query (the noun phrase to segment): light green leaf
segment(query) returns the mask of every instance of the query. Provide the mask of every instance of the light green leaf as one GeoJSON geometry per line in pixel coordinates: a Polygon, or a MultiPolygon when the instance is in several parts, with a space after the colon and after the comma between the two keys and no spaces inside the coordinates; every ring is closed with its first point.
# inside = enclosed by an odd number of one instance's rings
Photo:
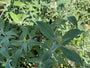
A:
{"type": "Polygon", "coordinates": [[[4,1],[0,1],[0,5],[2,2],[2,4],[6,4],[6,2],[4,1]]]}
{"type": "Polygon", "coordinates": [[[68,49],[64,47],[60,47],[60,48],[65,56],[70,60],[80,64],[81,65],[83,65],[83,63],[80,57],[75,51],[71,50],[68,49]]]}
{"type": "Polygon", "coordinates": [[[62,38],[63,38],[63,42],[66,43],[71,42],[69,41],[73,40],[73,38],[74,38],[83,32],[83,31],[78,30],[80,29],[72,29],[68,31],[67,31],[62,38]]]}
{"type": "Polygon", "coordinates": [[[11,0],[5,0],[6,4],[11,2],[11,0]]]}
{"type": "Polygon", "coordinates": [[[54,32],[50,26],[46,23],[44,22],[38,21],[37,23],[40,29],[40,30],[44,36],[45,35],[48,39],[54,40],[54,32]]]}
{"type": "Polygon", "coordinates": [[[20,6],[24,6],[26,5],[22,2],[16,1],[14,1],[14,5],[17,6],[22,7],[20,6]]]}
{"type": "Polygon", "coordinates": [[[19,21],[20,21],[15,13],[11,12],[10,11],[10,15],[13,20],[15,23],[19,23],[19,21]]]}

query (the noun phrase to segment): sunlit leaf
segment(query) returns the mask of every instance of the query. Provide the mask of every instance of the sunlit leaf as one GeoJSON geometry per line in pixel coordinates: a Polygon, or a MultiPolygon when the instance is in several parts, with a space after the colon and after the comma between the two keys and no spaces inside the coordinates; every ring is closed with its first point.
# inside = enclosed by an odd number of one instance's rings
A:
{"type": "Polygon", "coordinates": [[[14,1],[14,5],[17,6],[21,7],[19,6],[24,6],[26,5],[22,2],[16,1],[14,1]]]}
{"type": "Polygon", "coordinates": [[[20,21],[15,13],[11,12],[10,11],[10,15],[13,20],[15,23],[19,23],[19,21],[20,21]]]}

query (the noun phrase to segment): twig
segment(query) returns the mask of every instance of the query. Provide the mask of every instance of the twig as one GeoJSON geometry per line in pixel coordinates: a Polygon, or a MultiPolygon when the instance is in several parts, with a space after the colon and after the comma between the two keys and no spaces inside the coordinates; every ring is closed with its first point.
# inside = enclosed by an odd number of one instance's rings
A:
{"type": "Polygon", "coordinates": [[[9,5],[10,4],[6,4],[6,9],[2,11],[2,12],[0,16],[0,19],[2,17],[5,11],[9,5]]]}

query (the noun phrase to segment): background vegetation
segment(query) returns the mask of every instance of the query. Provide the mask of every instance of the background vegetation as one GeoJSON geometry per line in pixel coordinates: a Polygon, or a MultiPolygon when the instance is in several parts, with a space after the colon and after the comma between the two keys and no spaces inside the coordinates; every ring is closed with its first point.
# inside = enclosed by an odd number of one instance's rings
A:
{"type": "Polygon", "coordinates": [[[0,0],[0,2],[2,5],[2,7],[0,9],[0,68],[83,68],[90,68],[90,1],[88,0],[8,0],[2,1],[0,0]]]}

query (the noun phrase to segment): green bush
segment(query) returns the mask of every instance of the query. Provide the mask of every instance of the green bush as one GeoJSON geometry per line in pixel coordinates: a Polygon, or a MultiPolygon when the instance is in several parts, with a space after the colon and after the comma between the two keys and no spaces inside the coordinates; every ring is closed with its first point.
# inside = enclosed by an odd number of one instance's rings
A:
{"type": "Polygon", "coordinates": [[[90,1],[88,0],[67,0],[69,1],[63,0],[6,0],[3,2],[4,1],[0,1],[0,3],[4,4],[4,9],[0,9],[0,68],[31,68],[35,67],[42,68],[67,68],[79,68],[83,67],[88,68],[90,67],[90,38],[89,40],[90,34],[90,11],[90,1]]]}

